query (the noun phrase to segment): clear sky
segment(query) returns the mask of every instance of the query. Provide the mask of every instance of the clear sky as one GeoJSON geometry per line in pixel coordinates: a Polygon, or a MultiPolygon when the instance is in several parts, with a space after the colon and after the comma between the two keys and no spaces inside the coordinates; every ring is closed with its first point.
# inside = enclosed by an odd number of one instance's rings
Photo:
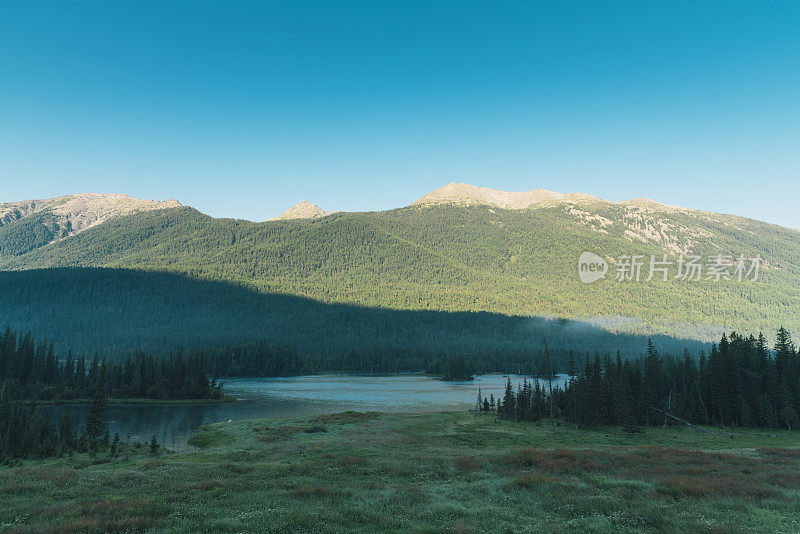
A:
{"type": "Polygon", "coordinates": [[[739,214],[800,228],[800,2],[676,1],[585,2],[303,1],[266,2],[1,0],[0,5],[0,201],[50,197],[77,192],[121,192],[144,198],[174,198],[212,215],[263,220],[306,198],[329,210],[378,210],[402,206],[453,180],[508,190],[549,189],[564,192],[585,192],[615,201],[644,196],[666,203],[739,214]]]}

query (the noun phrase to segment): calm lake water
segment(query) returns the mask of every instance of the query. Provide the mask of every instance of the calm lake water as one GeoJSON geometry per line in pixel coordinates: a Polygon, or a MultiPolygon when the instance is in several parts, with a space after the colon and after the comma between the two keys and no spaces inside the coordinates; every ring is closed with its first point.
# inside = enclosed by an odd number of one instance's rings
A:
{"type": "MultiPolygon", "coordinates": [[[[107,422],[112,436],[118,431],[123,440],[148,441],[154,433],[161,444],[174,450],[190,449],[186,441],[191,434],[205,424],[236,419],[315,415],[348,410],[394,412],[418,412],[468,409],[475,405],[478,389],[486,397],[502,398],[508,376],[515,386],[523,381],[523,376],[492,374],[480,376],[470,381],[445,381],[417,375],[322,375],[268,378],[233,378],[224,380],[224,393],[236,397],[236,402],[210,405],[124,406],[109,406],[107,422]]],[[[83,423],[88,406],[53,406],[46,409],[58,418],[65,411],[71,411],[75,422],[83,423]]],[[[552,385],[563,385],[567,379],[566,375],[559,375],[552,385]]]]}

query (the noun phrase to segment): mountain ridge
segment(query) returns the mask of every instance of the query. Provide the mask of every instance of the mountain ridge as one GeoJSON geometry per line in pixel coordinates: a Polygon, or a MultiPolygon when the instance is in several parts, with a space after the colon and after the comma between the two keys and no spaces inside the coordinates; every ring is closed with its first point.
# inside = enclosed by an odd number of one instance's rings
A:
{"type": "Polygon", "coordinates": [[[0,255],[17,254],[77,235],[86,230],[111,219],[135,213],[163,209],[179,208],[183,206],[176,200],[159,201],[140,199],[123,194],[82,193],[46,199],[28,200],[4,203],[0,204],[0,255]]]}
{"type": "Polygon", "coordinates": [[[608,201],[586,193],[561,193],[539,188],[533,190],[512,192],[485,187],[481,187],[465,183],[452,182],[427,194],[410,205],[413,206],[428,206],[445,204],[460,205],[484,205],[502,209],[522,210],[534,207],[546,207],[561,204],[569,204],[582,205],[596,203],[603,203],[636,206],[670,212],[683,211],[700,211],[661,203],[649,198],[636,198],[620,202],[608,201]]]}
{"type": "Polygon", "coordinates": [[[619,203],[589,200],[579,203],[545,195],[552,200],[531,209],[505,209],[489,205],[425,204],[378,212],[341,212],[322,217],[258,222],[213,218],[189,207],[143,211],[108,219],[67,238],[53,240],[49,233],[40,238],[47,221],[28,224],[24,219],[0,228],[0,251],[0,270],[29,270],[59,267],[102,267],[174,272],[201,279],[233,281],[261,291],[303,296],[323,302],[398,309],[485,312],[513,315],[559,317],[595,322],[612,331],[675,335],[706,340],[718,339],[723,330],[772,331],[781,325],[800,331],[800,235],[797,231],[751,219],[696,210],[664,208],[645,200],[619,203]],[[586,250],[600,255],[612,266],[621,255],[638,255],[644,258],[695,254],[704,258],[719,254],[765,258],[758,282],[647,280],[647,264],[643,266],[641,283],[618,282],[612,274],[592,285],[582,285],[577,276],[577,260],[586,250]]]}
{"type": "MultiPolygon", "coordinates": [[[[740,217],[736,215],[665,204],[649,198],[641,197],[620,201],[611,201],[586,193],[562,193],[540,188],[524,191],[507,191],[457,182],[451,182],[444,186],[429,192],[407,206],[396,209],[427,207],[440,205],[467,206],[486,206],[498,209],[521,210],[568,205],[579,207],[589,205],[621,206],[668,213],[696,213],[740,217]]],[[[47,211],[60,215],[75,216],[76,221],[71,221],[73,228],[69,235],[74,235],[85,229],[115,217],[123,216],[134,212],[185,207],[176,198],[163,201],[142,199],[119,193],[82,193],[44,199],[13,201],[0,204],[0,227],[26,217],[47,211]],[[77,206],[82,205],[77,213],[69,213],[77,206]]],[[[323,210],[319,205],[303,200],[278,215],[263,221],[280,221],[326,217],[335,213],[361,213],[323,210]]],[[[800,231],[800,227],[790,229],[800,231]]],[[[775,224],[783,228],[790,228],[775,224]]]]}
{"type": "Polygon", "coordinates": [[[142,199],[119,193],[97,193],[87,192],[43,199],[33,199],[0,203],[0,225],[12,221],[16,210],[25,216],[48,210],[61,215],[80,214],[84,215],[84,220],[101,221],[111,216],[152,209],[166,209],[176,207],[183,207],[181,203],[174,199],[162,201],[142,199]]]}

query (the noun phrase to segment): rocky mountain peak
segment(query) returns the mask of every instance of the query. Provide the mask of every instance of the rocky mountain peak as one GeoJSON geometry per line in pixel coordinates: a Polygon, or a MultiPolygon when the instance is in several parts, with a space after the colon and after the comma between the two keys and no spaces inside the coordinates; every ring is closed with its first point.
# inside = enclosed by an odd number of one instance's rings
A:
{"type": "Polygon", "coordinates": [[[305,200],[304,200],[290,208],[278,216],[268,220],[282,220],[305,219],[311,219],[328,216],[333,212],[328,212],[322,209],[318,206],[305,200]]]}
{"type": "Polygon", "coordinates": [[[537,189],[521,192],[511,192],[476,186],[470,184],[453,182],[445,186],[425,195],[411,205],[426,206],[446,204],[459,205],[485,205],[499,208],[520,210],[535,206],[543,206],[566,202],[577,203],[585,203],[600,200],[590,195],[581,193],[564,194],[542,189],[537,189]]]}

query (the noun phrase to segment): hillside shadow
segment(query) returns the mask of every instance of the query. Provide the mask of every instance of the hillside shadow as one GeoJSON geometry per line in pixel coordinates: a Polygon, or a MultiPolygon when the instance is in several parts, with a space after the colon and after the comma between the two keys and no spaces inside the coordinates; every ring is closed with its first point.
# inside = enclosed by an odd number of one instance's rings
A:
{"type": "MultiPolygon", "coordinates": [[[[55,340],[60,348],[71,347],[73,351],[99,351],[111,355],[138,350],[163,352],[179,348],[200,349],[236,344],[262,342],[296,346],[300,352],[335,355],[356,351],[388,350],[399,352],[450,354],[490,354],[499,351],[539,354],[544,333],[557,360],[563,361],[572,349],[580,360],[586,352],[614,355],[618,349],[625,357],[641,354],[646,346],[646,337],[630,334],[614,334],[596,326],[577,321],[511,316],[481,312],[408,311],[323,303],[306,298],[274,293],[261,293],[230,282],[200,280],[173,273],[97,268],[59,268],[0,273],[0,324],[55,340]]],[[[697,341],[654,335],[653,340],[659,350],[681,355],[685,348],[694,354],[706,345],[697,341]]]]}

